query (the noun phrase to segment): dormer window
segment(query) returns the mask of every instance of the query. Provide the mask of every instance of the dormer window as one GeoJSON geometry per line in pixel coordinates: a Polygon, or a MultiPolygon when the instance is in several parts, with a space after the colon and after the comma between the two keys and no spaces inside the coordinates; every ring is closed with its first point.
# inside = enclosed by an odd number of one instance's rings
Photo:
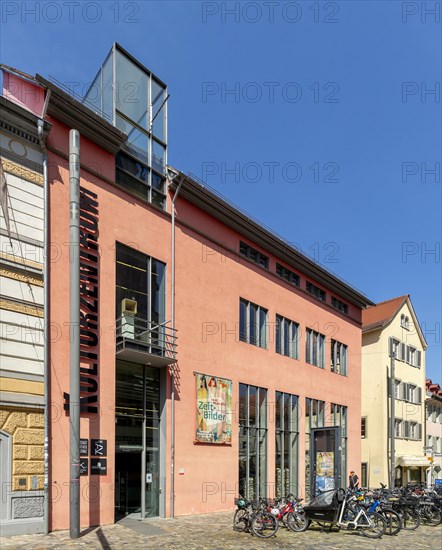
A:
{"type": "Polygon", "coordinates": [[[409,317],[402,314],[401,317],[401,327],[407,330],[409,330],[409,317]]]}

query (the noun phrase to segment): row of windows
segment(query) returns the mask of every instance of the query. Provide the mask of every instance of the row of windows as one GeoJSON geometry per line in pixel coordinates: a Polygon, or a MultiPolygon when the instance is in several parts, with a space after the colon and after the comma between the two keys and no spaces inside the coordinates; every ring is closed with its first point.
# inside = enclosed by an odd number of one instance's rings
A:
{"type": "Polygon", "coordinates": [[[440,437],[435,436],[427,435],[427,444],[430,448],[431,445],[433,448],[433,453],[436,454],[442,454],[442,438],[440,437]]]}
{"type": "MultiPolygon", "coordinates": [[[[298,395],[275,391],[275,416],[270,415],[267,410],[268,389],[245,384],[239,384],[239,493],[250,499],[267,496],[267,446],[269,417],[275,419],[275,496],[279,497],[291,493],[296,495],[298,491],[299,450],[299,423],[300,405],[298,395]]],[[[310,429],[328,426],[341,426],[340,451],[341,455],[342,479],[345,479],[347,438],[347,407],[331,403],[329,414],[326,419],[326,402],[307,398],[305,402],[305,427],[306,449],[305,455],[306,493],[309,494],[310,482],[310,429]]]]}
{"type": "Polygon", "coordinates": [[[399,419],[395,419],[395,437],[401,439],[419,440],[422,439],[422,426],[420,423],[399,419]]]}
{"type": "MultiPolygon", "coordinates": [[[[414,384],[403,382],[399,379],[395,379],[395,383],[394,388],[395,399],[421,405],[422,401],[422,389],[414,384]]],[[[388,392],[390,397],[390,377],[388,381],[389,385],[389,390],[388,392]]]]}
{"type": "MultiPolygon", "coordinates": [[[[420,423],[399,419],[395,419],[395,437],[400,439],[404,439],[419,440],[422,438],[422,426],[420,423]]],[[[361,420],[361,438],[364,439],[368,436],[368,425],[367,418],[363,417],[361,420]]]]}
{"type": "Polygon", "coordinates": [[[405,362],[411,366],[420,368],[422,361],[422,352],[418,350],[413,346],[405,344],[394,338],[389,337],[389,355],[394,356],[396,360],[405,362]]]}
{"type": "Polygon", "coordinates": [[[426,418],[431,422],[438,423],[442,424],[442,407],[436,404],[433,404],[427,403],[426,408],[426,418]]]}
{"type": "MultiPolygon", "coordinates": [[[[269,269],[269,257],[259,251],[253,247],[240,240],[240,247],[239,251],[241,255],[249,259],[258,265],[267,269],[269,269]]],[[[298,287],[300,286],[300,276],[291,270],[276,262],[276,274],[287,282],[298,287]]],[[[306,289],[311,295],[324,302],[326,302],[326,293],[323,289],[308,281],[306,281],[306,289]]],[[[331,299],[331,305],[337,310],[345,314],[348,314],[348,305],[333,296],[331,299]]]]}
{"type": "MultiPolygon", "coordinates": [[[[253,303],[240,298],[240,312],[239,335],[241,341],[267,349],[268,310],[253,303]]],[[[276,315],[276,326],[275,330],[276,352],[294,359],[299,359],[299,349],[300,331],[299,324],[280,315],[276,315]]],[[[326,336],[312,329],[306,328],[306,352],[305,361],[310,364],[325,369],[325,356],[326,336]]],[[[347,375],[347,358],[348,350],[347,345],[332,339],[330,351],[330,371],[343,375],[347,375]]]]}

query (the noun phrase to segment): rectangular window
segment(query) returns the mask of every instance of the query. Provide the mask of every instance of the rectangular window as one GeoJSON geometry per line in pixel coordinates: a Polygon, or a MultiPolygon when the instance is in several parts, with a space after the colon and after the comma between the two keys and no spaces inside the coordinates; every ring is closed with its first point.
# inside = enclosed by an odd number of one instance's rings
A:
{"type": "Polygon", "coordinates": [[[414,422],[410,422],[409,425],[409,438],[413,440],[418,440],[419,438],[419,427],[418,423],[414,422]]]}
{"type": "Polygon", "coordinates": [[[135,320],[156,324],[164,322],[165,318],[165,264],[124,245],[117,243],[116,256],[116,318],[127,315],[124,309],[127,300],[136,303],[132,304],[136,315],[129,315],[133,320],[134,329],[135,333],[139,324],[135,320]]]}
{"type": "MultiPolygon", "coordinates": [[[[401,438],[403,437],[402,424],[402,420],[398,419],[395,419],[395,437],[397,438],[401,438]]],[[[392,431],[390,430],[389,430],[390,432],[392,431]]]]}
{"type": "Polygon", "coordinates": [[[325,402],[310,398],[306,398],[305,403],[305,486],[306,498],[314,494],[314,487],[310,492],[310,482],[311,478],[310,471],[310,457],[311,453],[310,446],[310,436],[312,428],[321,427],[325,427],[325,402]]]}
{"type": "Polygon", "coordinates": [[[418,367],[418,369],[421,365],[421,351],[418,350],[412,346],[406,346],[406,357],[405,359],[407,363],[414,367],[418,367]]]}
{"type": "Polygon", "coordinates": [[[317,286],[310,282],[306,282],[306,290],[312,295],[320,300],[325,302],[326,300],[326,292],[317,286]]]}
{"type": "Polygon", "coordinates": [[[276,273],[277,275],[291,284],[295,286],[299,286],[300,284],[300,278],[297,274],[285,267],[278,263],[276,263],[276,273]]]}
{"type": "Polygon", "coordinates": [[[361,487],[366,488],[368,487],[368,463],[361,463],[361,487]]]}
{"type": "Polygon", "coordinates": [[[331,403],[331,409],[332,415],[334,419],[334,426],[341,426],[341,480],[345,480],[347,473],[347,459],[348,437],[348,417],[347,419],[348,410],[346,406],[331,403]]]}
{"type": "Polygon", "coordinates": [[[311,329],[306,329],[306,362],[324,369],[325,361],[325,336],[311,329]]]}
{"type": "Polygon", "coordinates": [[[268,311],[260,306],[246,300],[240,299],[240,313],[239,334],[240,340],[263,348],[267,348],[267,315],[268,311]]]}
{"type": "Polygon", "coordinates": [[[416,386],[412,384],[405,384],[405,389],[406,393],[405,396],[405,400],[410,402],[411,403],[420,404],[421,400],[421,389],[416,386]]]}
{"type": "Polygon", "coordinates": [[[165,320],[165,278],[166,264],[121,244],[117,243],[116,250],[116,318],[117,348],[122,345],[132,345],[138,350],[144,350],[152,353],[165,354],[167,345],[164,325],[159,327],[165,320]]]}
{"type": "Polygon", "coordinates": [[[291,493],[297,496],[298,488],[298,437],[299,433],[298,422],[298,396],[280,392],[276,392],[275,415],[276,428],[275,437],[275,475],[276,489],[275,493],[277,497],[285,496],[291,493]]]}
{"type": "Polygon", "coordinates": [[[276,315],[276,352],[283,355],[296,359],[299,358],[298,352],[299,330],[299,325],[293,321],[278,315],[276,315]]]}
{"type": "Polygon", "coordinates": [[[119,152],[116,156],[116,182],[142,199],[146,200],[164,209],[166,204],[165,183],[165,178],[149,169],[148,166],[139,160],[125,153],[119,152]]]}
{"type": "Polygon", "coordinates": [[[367,419],[366,417],[362,417],[361,420],[361,438],[365,439],[367,436],[367,419]]]}
{"type": "Polygon", "coordinates": [[[334,297],[332,297],[331,300],[332,307],[345,314],[348,314],[348,305],[338,299],[334,297]]]}
{"type": "Polygon", "coordinates": [[[393,356],[394,353],[395,358],[398,358],[398,356],[400,344],[399,340],[390,337],[389,340],[389,355],[392,356],[393,356]]]}
{"type": "Polygon", "coordinates": [[[239,388],[239,494],[249,499],[256,499],[266,496],[267,479],[266,475],[267,469],[267,389],[240,383],[239,388]]]}
{"type": "Polygon", "coordinates": [[[249,259],[258,265],[267,269],[269,268],[269,258],[265,255],[260,252],[256,249],[245,243],[240,240],[240,248],[239,250],[241,255],[249,259]]]}
{"type": "Polygon", "coordinates": [[[347,375],[347,345],[341,343],[337,341],[332,339],[331,342],[331,371],[338,374],[345,376],[347,375]]]}
{"type": "Polygon", "coordinates": [[[395,388],[394,386],[395,392],[395,399],[400,400],[401,400],[404,398],[403,394],[404,386],[400,380],[396,379],[395,380],[395,388]]]}

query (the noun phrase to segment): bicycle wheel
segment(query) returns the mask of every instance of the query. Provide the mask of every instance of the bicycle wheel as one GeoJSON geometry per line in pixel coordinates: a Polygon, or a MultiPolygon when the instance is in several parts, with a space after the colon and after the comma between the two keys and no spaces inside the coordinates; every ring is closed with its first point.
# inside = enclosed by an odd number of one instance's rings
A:
{"type": "Polygon", "coordinates": [[[368,522],[366,525],[362,524],[361,528],[363,535],[369,538],[381,538],[386,530],[387,522],[379,513],[375,512],[367,516],[368,522]]]}
{"type": "Polygon", "coordinates": [[[421,522],[420,516],[414,509],[410,508],[404,508],[401,510],[402,524],[402,528],[406,530],[414,530],[418,528],[421,522]]]}
{"type": "Polygon", "coordinates": [[[268,512],[258,512],[252,516],[251,523],[250,525],[252,533],[261,538],[269,538],[275,535],[278,530],[279,526],[279,522],[275,516],[268,512]]]}
{"type": "Polygon", "coordinates": [[[426,523],[431,526],[437,526],[441,523],[442,519],[441,512],[435,507],[428,507],[425,511],[425,516],[422,516],[422,518],[425,522],[426,523]]]}
{"type": "Polygon", "coordinates": [[[310,520],[306,517],[305,513],[299,512],[291,512],[287,514],[286,521],[287,525],[291,531],[298,532],[302,532],[308,529],[310,524],[310,520]]]}
{"type": "Polygon", "coordinates": [[[246,530],[249,520],[249,514],[247,510],[243,509],[237,509],[234,516],[233,525],[233,529],[236,531],[242,532],[246,530]]]}
{"type": "Polygon", "coordinates": [[[385,534],[392,536],[398,534],[402,527],[401,517],[393,510],[385,509],[380,512],[385,519],[387,523],[385,534]]]}

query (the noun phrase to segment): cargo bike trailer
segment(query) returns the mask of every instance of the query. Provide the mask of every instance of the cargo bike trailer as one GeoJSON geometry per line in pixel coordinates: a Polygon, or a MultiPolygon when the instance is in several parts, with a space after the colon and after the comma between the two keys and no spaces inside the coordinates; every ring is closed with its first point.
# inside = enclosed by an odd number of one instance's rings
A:
{"type": "Polygon", "coordinates": [[[354,496],[347,496],[345,490],[339,489],[324,492],[315,497],[304,509],[306,520],[304,530],[308,528],[313,521],[324,527],[326,524],[330,529],[334,526],[340,529],[358,531],[365,536],[369,538],[380,538],[385,532],[387,527],[387,523],[383,516],[377,512],[370,512],[363,506],[354,506],[356,500],[354,496]]]}

